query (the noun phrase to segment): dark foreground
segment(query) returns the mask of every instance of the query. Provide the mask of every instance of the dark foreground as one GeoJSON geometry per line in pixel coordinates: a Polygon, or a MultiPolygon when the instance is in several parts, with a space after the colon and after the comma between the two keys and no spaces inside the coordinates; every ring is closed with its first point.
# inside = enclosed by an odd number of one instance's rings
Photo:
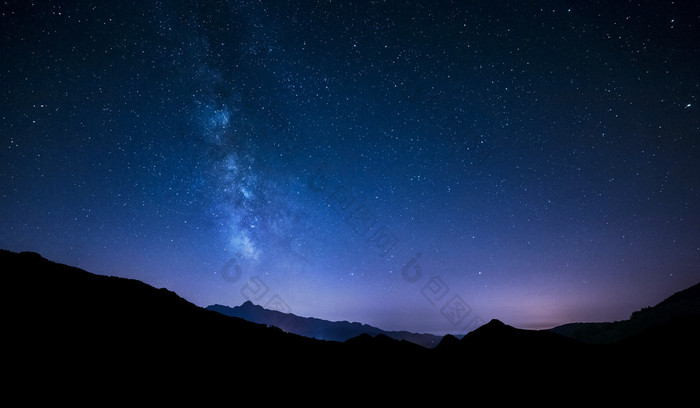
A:
{"type": "Polygon", "coordinates": [[[215,401],[229,405],[251,404],[276,405],[282,401],[315,405],[335,405],[339,403],[384,401],[441,404],[452,402],[469,405],[478,401],[557,401],[567,406],[579,402],[614,396],[628,402],[661,396],[666,401],[692,394],[699,381],[700,314],[680,314],[632,336],[608,344],[590,344],[550,331],[519,330],[494,320],[459,340],[447,335],[437,347],[431,349],[383,336],[361,336],[342,342],[310,339],[201,308],[164,289],[157,289],[136,280],[102,276],[46,260],[37,254],[0,251],[0,263],[5,276],[6,307],[5,356],[6,387],[31,399],[39,397],[76,400],[114,401],[148,396],[163,403],[170,400],[215,401]]]}

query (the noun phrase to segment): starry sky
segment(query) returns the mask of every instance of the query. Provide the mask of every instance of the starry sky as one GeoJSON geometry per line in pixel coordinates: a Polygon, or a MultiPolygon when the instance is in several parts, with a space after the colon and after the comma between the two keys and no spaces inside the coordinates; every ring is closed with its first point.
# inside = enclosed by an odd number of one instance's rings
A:
{"type": "Polygon", "coordinates": [[[0,6],[0,248],[16,251],[35,251],[50,259],[102,274],[132,278],[170,289],[197,305],[253,303],[302,316],[363,322],[389,330],[463,334],[494,317],[519,328],[547,328],[568,322],[620,320],[700,280],[700,3],[693,1],[257,1],[69,1],[8,0],[0,6]]]}

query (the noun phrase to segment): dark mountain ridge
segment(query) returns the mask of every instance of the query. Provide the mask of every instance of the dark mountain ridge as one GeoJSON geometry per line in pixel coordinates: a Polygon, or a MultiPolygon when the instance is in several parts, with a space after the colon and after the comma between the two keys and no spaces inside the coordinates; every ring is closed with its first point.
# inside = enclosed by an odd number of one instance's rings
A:
{"type": "Polygon", "coordinates": [[[165,289],[158,289],[136,280],[97,275],[75,268],[51,262],[33,253],[12,253],[2,250],[0,257],[11,299],[7,311],[10,320],[7,338],[12,348],[27,353],[19,370],[26,368],[26,359],[40,365],[48,372],[64,376],[60,367],[74,367],[79,372],[96,372],[114,374],[124,370],[144,381],[151,375],[174,380],[181,375],[190,375],[194,372],[208,371],[214,367],[237,366],[253,377],[265,374],[269,364],[294,364],[312,349],[321,356],[332,344],[302,337],[240,319],[228,317],[198,307],[165,289]],[[256,363],[241,365],[242,356],[249,357],[245,350],[265,350],[256,363]],[[139,371],[133,372],[133,367],[139,367],[139,371]]]}
{"type": "Polygon", "coordinates": [[[678,365],[697,366],[700,322],[697,314],[677,316],[620,341],[609,344],[588,344],[551,331],[518,330],[495,319],[461,338],[446,336],[432,349],[387,336],[363,334],[341,342],[309,338],[198,307],[165,289],[158,289],[136,280],[98,275],[49,261],[34,253],[0,251],[0,257],[6,287],[6,368],[21,385],[39,383],[62,393],[73,387],[129,391],[167,387],[171,389],[206,389],[219,392],[233,390],[262,393],[321,389],[345,395],[349,390],[400,390],[403,396],[425,395],[467,388],[482,391],[502,389],[526,391],[543,386],[561,391],[606,390],[619,386],[621,377],[640,386],[658,389],[689,378],[678,365]]]}
{"type": "Polygon", "coordinates": [[[222,305],[211,305],[206,307],[207,310],[215,311],[228,316],[238,317],[256,323],[278,327],[285,331],[312,338],[343,342],[352,338],[365,334],[373,336],[384,335],[392,339],[408,341],[428,348],[432,348],[438,345],[443,337],[435,335],[422,333],[414,333],[406,331],[386,331],[373,326],[356,322],[340,321],[330,321],[312,317],[304,317],[289,313],[266,309],[247,300],[240,306],[230,307],[222,305]]]}
{"type": "MultiPolygon", "coordinates": [[[[131,385],[159,383],[207,386],[229,386],[232,379],[220,373],[230,373],[239,386],[269,389],[269,381],[285,384],[302,381],[333,386],[354,375],[355,370],[379,364],[395,367],[405,374],[419,368],[426,349],[414,344],[383,337],[360,338],[346,343],[313,339],[282,331],[278,328],[228,316],[196,306],[166,289],[158,289],[137,280],[93,274],[77,268],[52,262],[32,252],[16,253],[0,249],[0,264],[5,278],[7,326],[5,338],[16,359],[7,366],[8,370],[16,372],[19,378],[58,378],[92,385],[112,381],[131,385]],[[305,369],[302,376],[298,371],[301,366],[305,369]]],[[[376,380],[379,374],[372,371],[353,381],[364,383],[376,380]]]]}
{"type": "Polygon", "coordinates": [[[644,332],[652,327],[665,324],[673,319],[679,318],[681,319],[700,314],[700,282],[684,290],[675,293],[656,305],[643,308],[632,313],[629,319],[615,322],[571,323],[555,327],[548,330],[586,343],[599,344],[613,343],[639,334],[644,332]]]}

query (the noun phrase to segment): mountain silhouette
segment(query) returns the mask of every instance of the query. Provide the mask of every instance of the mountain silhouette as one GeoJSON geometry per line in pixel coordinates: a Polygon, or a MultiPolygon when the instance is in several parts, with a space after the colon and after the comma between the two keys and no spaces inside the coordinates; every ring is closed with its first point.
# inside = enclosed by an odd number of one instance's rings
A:
{"type": "Polygon", "coordinates": [[[590,343],[550,330],[523,330],[493,320],[462,337],[444,336],[436,347],[430,348],[384,334],[363,333],[343,341],[322,340],[283,331],[278,327],[252,322],[197,306],[166,289],[158,289],[137,280],[99,275],[47,260],[35,253],[0,251],[0,259],[6,291],[4,331],[5,371],[11,373],[9,387],[24,386],[53,395],[75,394],[84,389],[105,397],[166,389],[178,393],[193,390],[226,399],[246,394],[266,399],[275,394],[286,401],[304,394],[306,402],[330,395],[337,401],[356,395],[361,401],[377,401],[372,392],[381,392],[389,398],[386,403],[412,402],[419,395],[436,403],[465,397],[464,393],[483,393],[493,402],[536,393],[563,392],[580,400],[585,395],[599,396],[612,391],[625,396],[627,403],[637,396],[672,391],[674,396],[693,389],[697,378],[692,374],[700,361],[700,315],[693,310],[697,288],[674,295],[654,308],[642,311],[630,320],[651,318],[655,323],[614,342],[590,343]]]}
{"type": "Polygon", "coordinates": [[[621,321],[611,322],[577,323],[570,323],[552,328],[550,331],[588,343],[613,343],[644,332],[652,327],[665,324],[674,319],[693,316],[700,314],[700,282],[687,289],[677,292],[653,307],[646,307],[632,313],[629,319],[621,321]]]}
{"type": "Polygon", "coordinates": [[[0,263],[9,297],[6,324],[6,350],[11,350],[14,356],[5,367],[19,378],[33,378],[39,375],[44,378],[65,379],[89,388],[115,382],[124,387],[142,387],[146,384],[165,384],[185,387],[230,388],[233,382],[236,388],[269,392],[271,385],[280,386],[300,383],[324,385],[330,389],[350,381],[368,386],[381,383],[384,374],[370,369],[360,377],[355,376],[356,371],[379,365],[400,369],[401,374],[412,372],[420,368],[420,354],[427,348],[384,336],[369,336],[345,343],[315,339],[284,332],[278,328],[224,315],[195,305],[166,289],[158,289],[138,280],[99,275],[47,260],[35,253],[0,250],[0,263]]]}
{"type": "Polygon", "coordinates": [[[504,367],[509,367],[508,375],[524,375],[534,366],[550,366],[550,370],[557,371],[567,371],[573,365],[588,363],[584,358],[591,352],[589,345],[556,333],[540,330],[531,330],[519,329],[505,324],[499,320],[495,319],[466,334],[462,339],[452,338],[447,338],[436,348],[437,354],[449,359],[455,359],[467,361],[476,366],[481,367],[483,373],[491,369],[500,370],[504,367]],[[563,355],[568,356],[568,361],[560,360],[563,355]]]}
{"type": "Polygon", "coordinates": [[[197,375],[235,368],[251,380],[274,374],[274,367],[304,364],[312,360],[319,361],[335,344],[310,339],[200,308],[166,289],[158,289],[137,280],[97,275],[72,267],[51,262],[34,253],[1,251],[0,258],[6,284],[13,300],[9,302],[8,349],[19,353],[16,370],[29,376],[32,367],[41,367],[41,376],[65,378],[67,369],[76,374],[75,380],[93,384],[100,376],[106,381],[114,381],[122,377],[132,384],[145,382],[190,383],[203,381],[197,375]]]}
{"type": "Polygon", "coordinates": [[[285,331],[308,337],[324,340],[329,340],[343,342],[349,339],[365,334],[372,336],[383,335],[398,340],[403,340],[429,348],[436,347],[443,337],[435,335],[422,333],[414,333],[406,331],[386,331],[379,328],[357,322],[339,321],[331,321],[310,317],[303,317],[288,313],[267,309],[248,301],[239,306],[231,307],[220,305],[210,305],[205,308],[229,316],[238,317],[252,322],[277,327],[285,331]]]}

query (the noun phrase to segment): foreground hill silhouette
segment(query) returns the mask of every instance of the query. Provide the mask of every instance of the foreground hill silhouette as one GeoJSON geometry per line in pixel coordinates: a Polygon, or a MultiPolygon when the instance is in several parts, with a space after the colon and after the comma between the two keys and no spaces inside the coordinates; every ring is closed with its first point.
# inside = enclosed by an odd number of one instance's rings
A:
{"type": "Polygon", "coordinates": [[[612,343],[638,335],[653,327],[663,325],[674,319],[683,319],[700,314],[700,283],[676,293],[654,306],[644,308],[633,313],[628,320],[612,322],[584,323],[570,323],[552,328],[551,331],[588,343],[612,343]]]}
{"type": "Polygon", "coordinates": [[[17,253],[0,250],[0,261],[11,296],[7,329],[10,349],[19,357],[14,368],[21,376],[34,377],[39,370],[43,377],[65,379],[68,372],[78,381],[125,381],[131,384],[161,382],[182,384],[232,382],[240,386],[264,388],[292,383],[339,383],[349,378],[365,383],[384,375],[370,368],[374,365],[404,372],[420,369],[422,346],[387,338],[358,338],[346,343],[316,340],[284,332],[277,328],[250,322],[201,308],[164,289],[158,289],[136,280],[96,275],[77,268],[52,262],[30,252],[17,253]],[[357,368],[364,372],[357,377],[357,368]],[[297,371],[304,367],[303,376],[297,371]]]}
{"type": "Polygon", "coordinates": [[[364,334],[343,342],[315,340],[201,308],[164,289],[158,289],[136,280],[98,275],[46,260],[36,253],[0,251],[0,260],[10,301],[6,307],[6,370],[23,383],[37,381],[44,386],[58,383],[90,388],[117,385],[122,392],[159,387],[245,392],[290,389],[295,391],[333,390],[341,398],[347,393],[382,389],[398,397],[450,395],[458,390],[480,392],[497,389],[579,392],[598,392],[623,389],[621,382],[661,389],[690,380],[683,367],[698,367],[699,315],[679,315],[612,344],[590,344],[549,331],[518,330],[495,319],[463,337],[445,336],[433,350],[383,335],[372,336],[364,334]]]}

